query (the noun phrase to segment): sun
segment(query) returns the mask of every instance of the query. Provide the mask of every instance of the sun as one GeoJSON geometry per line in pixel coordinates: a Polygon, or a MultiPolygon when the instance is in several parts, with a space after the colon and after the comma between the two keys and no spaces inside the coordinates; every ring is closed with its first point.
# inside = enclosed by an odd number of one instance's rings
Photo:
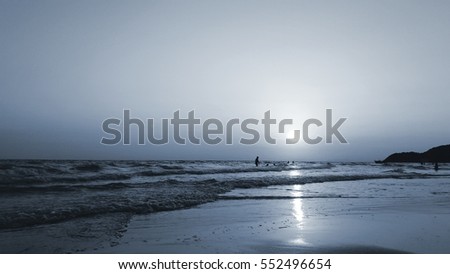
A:
{"type": "Polygon", "coordinates": [[[286,137],[288,139],[294,139],[295,137],[295,130],[291,130],[287,132],[286,137]]]}
{"type": "Polygon", "coordinates": [[[300,131],[298,130],[291,130],[286,133],[286,142],[293,143],[298,143],[298,142],[300,138],[300,131]]]}

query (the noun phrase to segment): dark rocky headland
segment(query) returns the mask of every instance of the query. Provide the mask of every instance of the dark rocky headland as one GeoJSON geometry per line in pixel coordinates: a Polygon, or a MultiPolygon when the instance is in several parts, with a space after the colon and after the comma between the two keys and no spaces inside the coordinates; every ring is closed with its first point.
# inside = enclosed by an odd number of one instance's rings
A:
{"type": "Polygon", "coordinates": [[[413,163],[411,162],[424,163],[428,162],[437,163],[450,163],[450,144],[448,145],[444,145],[432,148],[427,151],[422,153],[416,152],[404,152],[396,153],[392,154],[382,161],[378,161],[383,163],[398,162],[413,163]]]}

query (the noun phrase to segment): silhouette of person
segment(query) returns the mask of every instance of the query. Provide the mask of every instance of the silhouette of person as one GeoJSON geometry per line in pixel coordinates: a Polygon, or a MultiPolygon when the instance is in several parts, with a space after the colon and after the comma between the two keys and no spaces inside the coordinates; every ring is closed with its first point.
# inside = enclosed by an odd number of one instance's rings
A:
{"type": "Polygon", "coordinates": [[[258,167],[260,162],[259,160],[259,156],[257,156],[255,160],[255,164],[257,168],[258,167]]]}
{"type": "Polygon", "coordinates": [[[438,162],[435,162],[435,166],[434,167],[435,171],[439,171],[437,170],[439,169],[438,162]]]}

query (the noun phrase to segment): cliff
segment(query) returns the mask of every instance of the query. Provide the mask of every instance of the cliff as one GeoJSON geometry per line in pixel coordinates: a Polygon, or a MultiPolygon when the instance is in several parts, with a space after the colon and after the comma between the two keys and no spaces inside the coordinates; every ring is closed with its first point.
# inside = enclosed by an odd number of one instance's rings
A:
{"type": "Polygon", "coordinates": [[[436,147],[432,148],[427,151],[422,153],[414,152],[406,152],[396,153],[392,154],[382,161],[383,163],[394,162],[427,162],[450,163],[450,145],[443,145],[436,147]]]}

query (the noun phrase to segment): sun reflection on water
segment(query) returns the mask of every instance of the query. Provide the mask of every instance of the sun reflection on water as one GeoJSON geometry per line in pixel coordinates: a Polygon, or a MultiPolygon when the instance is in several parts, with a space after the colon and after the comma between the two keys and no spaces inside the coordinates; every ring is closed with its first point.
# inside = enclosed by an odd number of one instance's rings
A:
{"type": "Polygon", "coordinates": [[[298,170],[292,170],[289,172],[289,176],[294,177],[296,177],[302,175],[302,173],[298,170]]]}
{"type": "MultiPolygon", "coordinates": [[[[303,228],[304,216],[304,214],[302,206],[302,199],[300,198],[294,198],[292,202],[293,210],[293,214],[298,223],[297,226],[299,228],[303,228]]],[[[292,195],[295,197],[300,197],[301,187],[301,185],[294,185],[292,195]]]]}
{"type": "Polygon", "coordinates": [[[298,245],[309,245],[302,237],[302,230],[304,229],[305,223],[305,217],[303,209],[303,199],[301,198],[301,192],[302,186],[300,185],[295,185],[293,186],[293,190],[291,193],[294,197],[298,197],[299,198],[294,198],[292,201],[292,212],[294,217],[297,222],[297,225],[296,225],[299,230],[299,237],[293,240],[292,243],[298,245]]]}

